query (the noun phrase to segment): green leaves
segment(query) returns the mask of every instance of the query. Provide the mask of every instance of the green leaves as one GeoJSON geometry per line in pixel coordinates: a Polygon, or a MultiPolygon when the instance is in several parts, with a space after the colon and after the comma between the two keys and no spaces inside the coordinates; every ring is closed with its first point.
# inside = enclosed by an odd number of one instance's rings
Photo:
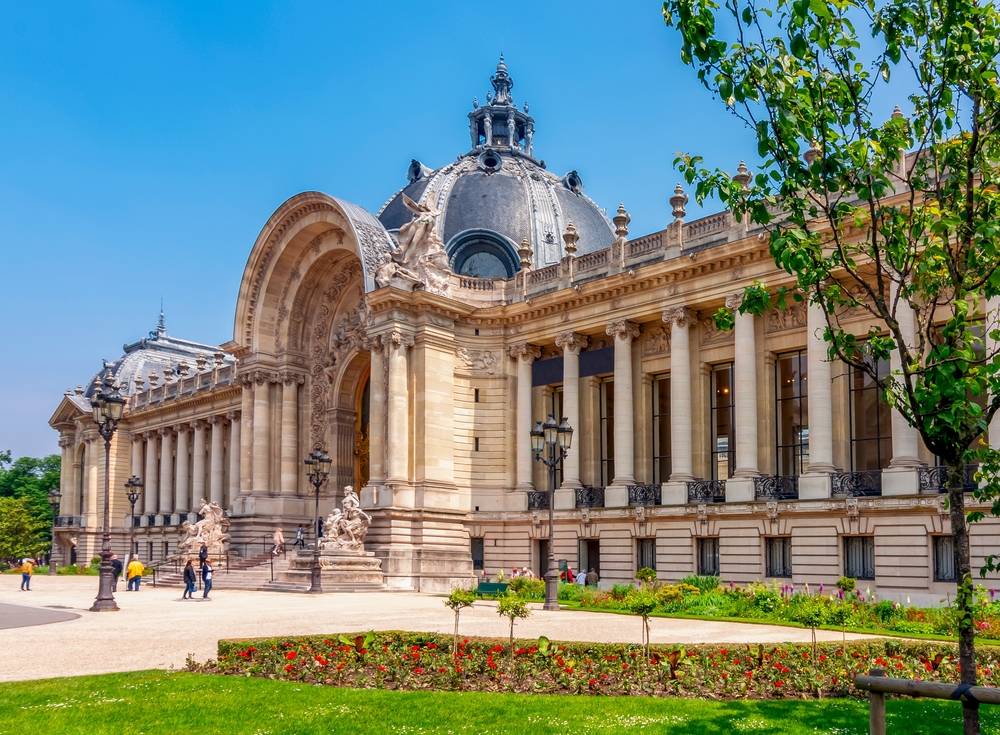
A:
{"type": "Polygon", "coordinates": [[[31,507],[31,499],[26,497],[18,498],[0,497],[0,559],[14,563],[26,557],[34,557],[49,548],[48,532],[49,527],[49,519],[40,519],[31,507]]]}

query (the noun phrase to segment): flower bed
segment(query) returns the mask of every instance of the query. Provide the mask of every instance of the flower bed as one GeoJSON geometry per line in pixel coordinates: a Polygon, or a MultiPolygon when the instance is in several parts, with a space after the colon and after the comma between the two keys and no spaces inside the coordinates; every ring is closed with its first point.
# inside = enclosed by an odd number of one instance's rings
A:
{"type": "MultiPolygon", "coordinates": [[[[855,641],[846,645],[820,645],[815,651],[808,645],[653,647],[647,659],[641,646],[516,640],[512,650],[504,639],[462,639],[455,654],[451,650],[452,637],[434,634],[387,632],[342,636],[220,641],[217,660],[201,664],[189,662],[190,671],[300,681],[304,683],[360,688],[450,691],[519,692],[609,695],[676,696],[731,699],[864,695],[853,686],[853,677],[872,668],[884,668],[889,676],[932,681],[958,681],[955,647],[947,644],[891,641],[855,641]]],[[[1000,687],[1000,650],[978,651],[980,684],[1000,687]]]]}
{"type": "MultiPolygon", "coordinates": [[[[675,584],[656,584],[646,588],[655,594],[657,605],[655,614],[682,615],[703,618],[760,620],[773,623],[863,630],[905,635],[956,636],[956,626],[952,607],[922,608],[878,599],[869,592],[826,590],[821,586],[797,588],[787,585],[752,583],[742,587],[734,584],[720,587],[704,584],[704,580],[713,578],[690,578],[675,584]]],[[[640,592],[638,587],[627,585],[617,585],[609,590],[586,589],[576,599],[582,609],[630,611],[630,600],[640,592]]],[[[1000,603],[994,591],[978,587],[975,618],[977,638],[1000,641],[1000,603]]]]}

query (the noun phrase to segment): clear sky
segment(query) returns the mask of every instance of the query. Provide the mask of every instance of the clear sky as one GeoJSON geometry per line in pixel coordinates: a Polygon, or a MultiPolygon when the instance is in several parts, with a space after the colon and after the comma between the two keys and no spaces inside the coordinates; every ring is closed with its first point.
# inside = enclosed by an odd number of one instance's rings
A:
{"type": "Polygon", "coordinates": [[[232,339],[235,300],[246,259],[261,227],[281,202],[303,190],[319,190],[376,211],[403,183],[411,157],[435,169],[467,150],[471,98],[484,99],[502,47],[514,84],[517,104],[528,102],[536,122],[535,151],[556,174],[578,169],[588,194],[610,212],[622,201],[632,216],[633,237],[661,229],[671,220],[668,199],[678,178],[671,164],[676,150],[701,153],[709,163],[732,169],[755,150],[751,135],[728,116],[680,62],[676,32],[664,26],[656,0],[509,3],[443,2],[251,2],[73,0],[42,2],[5,2],[0,34],[0,414],[0,447],[20,456],[57,452],[56,435],[46,424],[66,388],[90,380],[97,369],[155,326],[162,295],[169,334],[216,345],[232,339]]]}

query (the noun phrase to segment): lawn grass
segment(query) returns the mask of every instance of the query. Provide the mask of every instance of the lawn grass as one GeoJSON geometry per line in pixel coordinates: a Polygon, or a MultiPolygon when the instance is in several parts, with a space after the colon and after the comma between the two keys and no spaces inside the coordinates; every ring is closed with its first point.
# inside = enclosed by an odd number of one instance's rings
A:
{"type": "MultiPolygon", "coordinates": [[[[389,735],[396,733],[610,733],[669,732],[673,735],[700,735],[704,733],[766,733],[860,735],[868,732],[868,702],[850,699],[770,701],[717,701],[615,697],[593,697],[354,690],[253,678],[239,678],[176,672],[151,671],[0,684],[0,734],[149,735],[184,733],[203,735],[300,735],[338,733],[389,735]]],[[[961,708],[957,703],[926,700],[889,700],[888,709],[889,732],[910,735],[942,735],[961,731],[961,708]]],[[[1000,708],[983,707],[983,733],[1000,732],[1000,708]]]]}

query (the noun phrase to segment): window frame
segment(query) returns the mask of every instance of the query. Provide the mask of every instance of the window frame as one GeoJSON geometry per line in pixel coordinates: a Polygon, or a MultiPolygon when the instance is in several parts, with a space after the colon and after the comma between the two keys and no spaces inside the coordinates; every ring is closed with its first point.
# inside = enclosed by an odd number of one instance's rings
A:
{"type": "Polygon", "coordinates": [[[485,568],[485,537],[470,537],[470,552],[473,564],[473,571],[483,571],[485,568]],[[477,541],[481,553],[480,557],[477,561],[476,554],[477,541]]]}
{"type": "Polygon", "coordinates": [[[703,537],[696,537],[696,573],[700,576],[719,576],[721,569],[719,547],[719,536],[705,536],[703,537]],[[709,570],[703,563],[706,556],[706,546],[710,547],[708,555],[712,557],[711,562],[714,567],[714,571],[709,570]]]}
{"type": "Polygon", "coordinates": [[[768,536],[764,538],[765,548],[765,577],[783,579],[793,577],[792,550],[792,536],[768,536]],[[781,542],[780,546],[786,547],[781,549],[780,570],[776,571],[777,565],[774,556],[776,542],[781,542]]]}
{"type": "Polygon", "coordinates": [[[599,424],[600,446],[600,466],[602,487],[608,487],[613,483],[615,470],[614,453],[614,377],[600,379],[599,392],[599,424]],[[608,408],[609,399],[611,407],[610,412],[608,408]]]}
{"type": "Polygon", "coordinates": [[[806,348],[776,354],[775,357],[775,461],[775,475],[795,477],[808,472],[809,450],[808,407],[808,354],[806,348]],[[783,404],[797,402],[799,440],[789,443],[782,443],[782,424],[781,420],[783,404]],[[782,397],[780,364],[782,359],[797,358],[799,372],[793,396],[782,397]],[[783,450],[791,449],[793,473],[784,472],[782,460],[783,450]]]}
{"type": "Polygon", "coordinates": [[[931,536],[932,573],[934,582],[953,583],[957,581],[957,572],[954,561],[954,540],[953,536],[945,534],[931,536]],[[941,576],[939,572],[941,570],[939,545],[944,541],[949,548],[947,552],[947,565],[950,566],[951,572],[949,577],[941,576]]]}
{"type": "Polygon", "coordinates": [[[652,429],[651,434],[652,480],[654,484],[668,482],[672,473],[672,441],[670,428],[671,416],[671,390],[670,373],[652,376],[652,429]],[[659,395],[659,386],[666,384],[666,410],[662,412],[658,410],[660,406],[659,395]],[[662,453],[662,446],[660,424],[661,420],[666,422],[666,453],[662,453]],[[660,464],[665,461],[667,469],[666,473],[660,472],[660,464]]]}
{"type": "Polygon", "coordinates": [[[735,414],[734,391],[734,363],[731,361],[710,365],[710,414],[709,419],[711,480],[717,480],[731,478],[736,469],[735,452],[735,414]],[[717,414],[728,410],[729,430],[726,436],[727,440],[727,448],[725,452],[718,451],[717,414]],[[716,381],[716,375],[724,370],[728,370],[729,387],[728,394],[728,405],[718,405],[718,398],[719,392],[716,381]],[[728,465],[726,478],[719,477],[719,456],[724,454],[727,456],[728,465]]]}
{"type": "MultiPolygon", "coordinates": [[[[874,581],[876,577],[875,546],[875,537],[872,535],[844,535],[842,544],[843,556],[843,570],[844,576],[853,578],[857,580],[874,581]],[[871,575],[867,577],[866,570],[862,570],[861,574],[849,568],[850,559],[851,555],[848,548],[850,544],[860,542],[866,546],[870,545],[871,567],[871,575]]],[[[862,549],[862,555],[867,556],[867,550],[862,549]]]]}
{"type": "Polygon", "coordinates": [[[636,558],[635,567],[636,571],[642,568],[649,568],[656,572],[656,537],[636,537],[636,558]],[[646,564],[642,563],[644,558],[651,559],[651,564],[646,564]]]}
{"type": "MultiPolygon", "coordinates": [[[[884,404],[884,391],[873,381],[871,386],[855,388],[856,375],[860,375],[863,382],[867,378],[867,374],[849,365],[848,378],[848,389],[850,444],[850,459],[852,471],[859,471],[857,459],[858,444],[874,442],[877,448],[878,470],[887,468],[892,458],[892,429],[891,410],[887,410],[883,427],[883,421],[881,408],[884,404]],[[857,425],[858,419],[855,398],[856,394],[874,391],[876,404],[875,421],[876,433],[873,437],[857,438],[857,425]],[[888,448],[883,457],[883,442],[888,448]]],[[[891,369],[889,361],[879,361],[878,374],[882,374],[883,368],[887,376],[891,369]]],[[[870,362],[870,357],[865,355],[866,362],[870,362]]]]}

